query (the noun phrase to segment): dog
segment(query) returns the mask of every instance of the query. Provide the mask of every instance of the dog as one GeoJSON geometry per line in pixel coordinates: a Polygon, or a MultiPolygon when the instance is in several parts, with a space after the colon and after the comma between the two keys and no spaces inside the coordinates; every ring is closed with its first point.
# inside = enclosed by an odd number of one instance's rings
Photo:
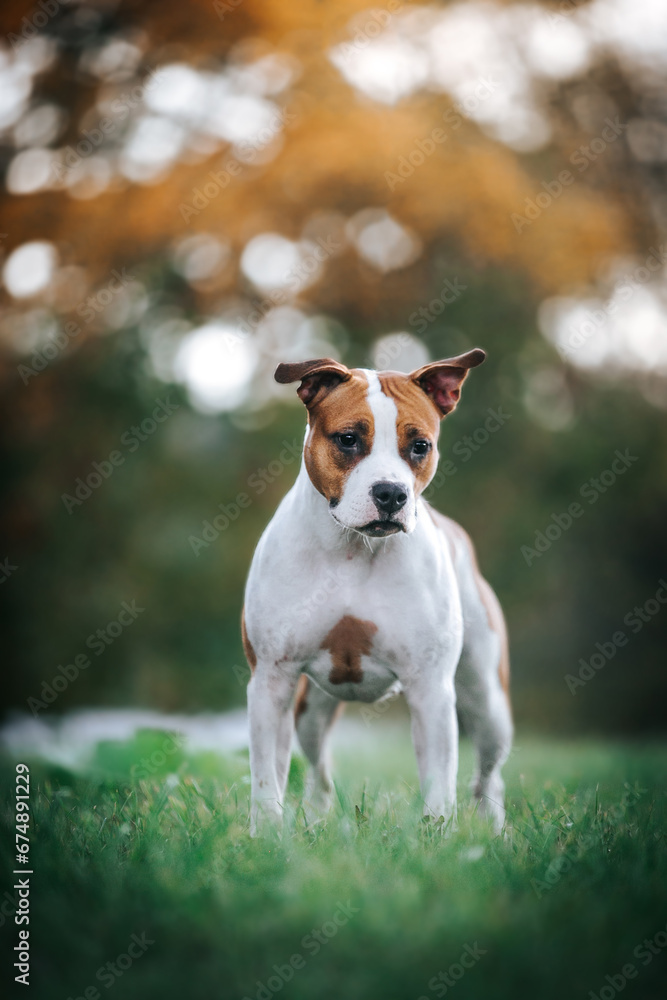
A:
{"type": "Polygon", "coordinates": [[[437,440],[441,420],[455,409],[468,371],[485,361],[485,352],[477,348],[459,356],[427,364],[409,374],[353,368],[327,358],[279,365],[274,377],[281,385],[301,381],[297,392],[308,413],[301,471],[259,541],[249,571],[241,621],[244,649],[252,673],[248,686],[251,783],[251,834],[281,821],[294,729],[310,766],[306,801],[319,811],[327,808],[332,787],[327,743],[331,727],[344,701],[375,702],[401,690],[408,704],[425,815],[455,826],[458,759],[458,714],[474,742],[478,761],[472,789],[480,811],[499,833],[505,820],[502,768],[512,741],[507,631],[498,598],[480,572],[470,538],[457,523],[435,510],[420,496],[433,478],[438,462],[437,440]]]}

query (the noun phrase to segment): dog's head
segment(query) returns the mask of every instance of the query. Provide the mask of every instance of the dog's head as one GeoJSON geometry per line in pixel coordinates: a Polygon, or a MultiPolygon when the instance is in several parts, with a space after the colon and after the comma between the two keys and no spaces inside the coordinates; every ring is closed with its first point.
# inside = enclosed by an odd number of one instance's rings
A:
{"type": "Polygon", "coordinates": [[[486,354],[478,348],[458,357],[431,363],[409,374],[350,369],[330,358],[278,365],[274,379],[283,384],[301,380],[297,393],[308,409],[308,427],[304,455],[307,472],[316,489],[326,499],[331,515],[342,527],[351,528],[371,537],[382,537],[402,531],[412,533],[416,523],[416,500],[434,476],[438,461],[437,442],[440,420],[456,407],[468,370],[482,363],[486,354]]]}

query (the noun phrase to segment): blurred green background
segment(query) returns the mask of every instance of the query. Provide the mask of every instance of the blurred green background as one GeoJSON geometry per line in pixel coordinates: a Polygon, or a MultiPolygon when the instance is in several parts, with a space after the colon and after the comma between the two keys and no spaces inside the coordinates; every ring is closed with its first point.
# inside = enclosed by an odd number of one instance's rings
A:
{"type": "Polygon", "coordinates": [[[23,710],[81,653],[91,660],[42,715],[90,705],[137,706],[191,712],[243,704],[245,667],[238,629],[245,577],[257,539],[295,475],[305,416],[292,388],[275,386],[271,376],[277,362],[328,354],[347,363],[404,369],[480,345],[489,359],[466,383],[462,405],[442,426],[440,473],[427,495],[473,534],[483,570],[498,591],[510,623],[515,721],[524,731],[640,734],[664,728],[666,608],[654,600],[666,567],[667,395],[666,201],[665,19],[659,4],[602,0],[573,4],[388,4],[373,11],[355,0],[176,4],[144,1],[35,5],[7,1],[0,12],[0,160],[5,182],[0,219],[3,540],[0,548],[5,708],[23,710]],[[605,665],[573,694],[566,681],[598,652],[605,665]],[[584,511],[558,538],[554,519],[577,501],[584,511]],[[207,530],[221,506],[236,516],[225,531],[207,530]],[[620,475],[609,473],[617,450],[634,458],[620,475]],[[144,609],[118,630],[122,602],[144,609]],[[492,434],[484,429],[490,409],[505,416],[492,434]],[[545,552],[527,555],[550,524],[545,552]],[[251,499],[236,517],[239,493],[251,499]],[[608,645],[620,629],[628,643],[608,645]]]}

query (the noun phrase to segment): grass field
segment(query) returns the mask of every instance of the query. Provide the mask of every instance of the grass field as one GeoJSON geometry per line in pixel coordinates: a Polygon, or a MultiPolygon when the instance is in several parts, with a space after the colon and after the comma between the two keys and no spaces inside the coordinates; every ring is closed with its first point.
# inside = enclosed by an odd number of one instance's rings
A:
{"type": "MultiPolygon", "coordinates": [[[[94,764],[84,777],[31,761],[31,987],[21,994],[44,1000],[113,995],[124,1000],[210,1000],[283,996],[300,1000],[376,998],[560,998],[663,998],[667,968],[666,747],[594,743],[561,743],[522,738],[506,767],[510,828],[505,838],[493,838],[467,805],[461,809],[459,829],[447,839],[420,819],[414,762],[406,730],[378,723],[369,746],[338,748],[336,805],[326,823],[308,828],[300,804],[304,768],[300,759],[293,760],[285,831],[282,840],[251,841],[248,836],[248,756],[187,755],[165,734],[143,732],[131,743],[99,746],[94,764]]],[[[1,851],[4,887],[12,886],[14,761],[2,766],[3,795],[1,851]]],[[[9,892],[2,909],[3,983],[13,984],[11,949],[17,943],[9,892]]],[[[464,744],[461,768],[461,795],[472,767],[470,751],[464,744]]]]}

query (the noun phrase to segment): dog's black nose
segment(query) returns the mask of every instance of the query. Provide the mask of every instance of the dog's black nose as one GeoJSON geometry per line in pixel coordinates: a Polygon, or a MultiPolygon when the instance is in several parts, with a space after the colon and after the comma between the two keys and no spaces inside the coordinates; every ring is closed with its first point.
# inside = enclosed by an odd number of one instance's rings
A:
{"type": "Polygon", "coordinates": [[[390,515],[401,509],[405,504],[408,498],[403,486],[399,484],[386,481],[377,482],[372,488],[371,493],[375,504],[381,514],[386,515],[390,515]]]}

